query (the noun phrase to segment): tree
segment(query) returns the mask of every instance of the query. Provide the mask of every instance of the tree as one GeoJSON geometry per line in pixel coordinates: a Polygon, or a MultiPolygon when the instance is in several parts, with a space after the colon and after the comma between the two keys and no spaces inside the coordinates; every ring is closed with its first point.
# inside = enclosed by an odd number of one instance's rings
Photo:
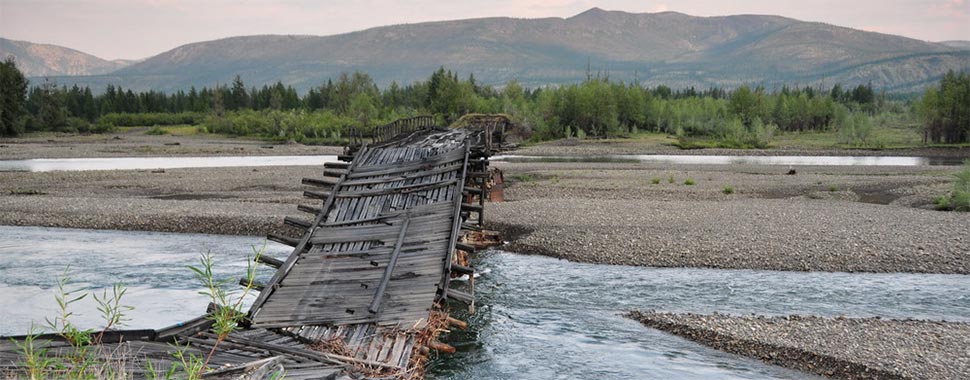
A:
{"type": "Polygon", "coordinates": [[[732,93],[729,100],[729,106],[732,113],[737,116],[740,117],[745,126],[750,126],[755,118],[761,118],[765,116],[764,107],[764,97],[761,91],[752,91],[748,86],[742,86],[732,93]]]}
{"type": "Polygon", "coordinates": [[[40,87],[38,103],[39,107],[36,118],[36,125],[37,129],[44,130],[59,131],[66,127],[68,114],[67,110],[63,103],[62,97],[55,84],[49,81],[45,81],[45,83],[40,87]]]}
{"type": "Polygon", "coordinates": [[[348,114],[358,121],[358,126],[365,128],[371,125],[376,116],[378,111],[374,104],[374,100],[366,93],[362,92],[356,94],[351,101],[349,107],[348,114]]]}
{"type": "Polygon", "coordinates": [[[9,136],[15,136],[21,133],[23,130],[21,119],[26,110],[27,80],[17,67],[13,58],[8,58],[0,64],[0,135],[9,136]]]}
{"type": "Polygon", "coordinates": [[[938,143],[953,143],[970,142],[970,107],[966,106],[970,103],[970,75],[962,72],[957,74],[950,70],[942,79],[939,87],[932,87],[926,90],[920,106],[922,116],[924,120],[924,128],[926,140],[938,143]]]}
{"type": "Polygon", "coordinates": [[[226,102],[226,108],[232,110],[237,110],[249,107],[250,101],[246,88],[240,76],[236,75],[233,81],[229,97],[226,102]]]}

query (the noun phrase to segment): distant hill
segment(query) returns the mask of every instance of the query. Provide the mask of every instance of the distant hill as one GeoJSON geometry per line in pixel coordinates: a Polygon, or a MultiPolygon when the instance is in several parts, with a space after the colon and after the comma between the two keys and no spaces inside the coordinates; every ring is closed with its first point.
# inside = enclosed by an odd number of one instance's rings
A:
{"type": "Polygon", "coordinates": [[[387,26],[333,36],[292,36],[270,35],[236,37],[181,46],[104,76],[57,79],[68,82],[76,81],[101,87],[108,82],[138,89],[174,90],[229,82],[238,73],[249,86],[279,81],[304,91],[346,71],[361,70],[369,73],[383,86],[394,80],[405,83],[426,78],[441,65],[465,76],[472,73],[482,83],[501,84],[513,78],[528,86],[575,82],[586,78],[588,61],[594,73],[621,80],[676,87],[736,86],[745,83],[777,86],[783,83],[805,85],[842,83],[848,85],[871,82],[877,88],[911,92],[935,81],[948,70],[970,70],[970,52],[947,45],[776,16],[746,15],[715,17],[697,17],[673,12],[636,14],[595,8],[569,18],[518,19],[508,18],[488,18],[387,26]]]}
{"type": "Polygon", "coordinates": [[[135,62],[128,60],[107,60],[69,48],[54,45],[33,43],[0,38],[0,59],[5,59],[10,56],[14,57],[20,70],[24,72],[26,76],[37,77],[47,76],[82,75],[97,75],[109,73],[135,62]]]}
{"type": "Polygon", "coordinates": [[[970,50],[970,41],[962,40],[955,40],[951,41],[943,41],[938,43],[949,47],[966,50],[970,50]]]}

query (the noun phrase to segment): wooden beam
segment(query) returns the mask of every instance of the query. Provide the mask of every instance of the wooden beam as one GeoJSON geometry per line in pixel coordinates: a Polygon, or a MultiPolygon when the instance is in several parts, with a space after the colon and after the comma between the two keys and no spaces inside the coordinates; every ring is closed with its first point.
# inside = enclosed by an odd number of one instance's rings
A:
{"type": "Polygon", "coordinates": [[[339,180],[328,178],[319,179],[317,178],[302,178],[302,184],[307,185],[325,188],[332,188],[339,180]]]}
{"type": "Polygon", "coordinates": [[[302,195],[306,198],[315,199],[327,200],[326,199],[330,198],[330,192],[320,192],[308,191],[304,191],[302,195]]]}
{"type": "MultiPolygon", "coordinates": [[[[267,235],[267,239],[275,242],[294,247],[299,243],[298,239],[291,238],[284,236],[276,234],[271,233],[267,235]]],[[[260,257],[264,257],[261,254],[260,257]]]]}
{"type": "Polygon", "coordinates": [[[299,228],[307,229],[313,226],[311,222],[287,216],[284,219],[284,224],[299,228]]]}
{"type": "Polygon", "coordinates": [[[255,258],[255,261],[275,268],[279,268],[283,263],[283,261],[269,256],[264,255],[260,255],[255,258]]]}
{"type": "Polygon", "coordinates": [[[321,209],[319,208],[309,206],[305,205],[298,205],[298,207],[297,207],[299,211],[315,215],[321,211],[321,209]]]}
{"type": "Polygon", "coordinates": [[[454,263],[452,263],[451,267],[451,271],[454,273],[465,274],[471,276],[475,273],[474,269],[466,266],[454,263]]]}
{"type": "Polygon", "coordinates": [[[378,313],[386,291],[387,285],[390,280],[397,263],[405,238],[410,222],[410,215],[405,215],[405,217],[389,261],[386,267],[380,283],[372,301],[368,309],[369,312],[374,314],[378,313]]]}

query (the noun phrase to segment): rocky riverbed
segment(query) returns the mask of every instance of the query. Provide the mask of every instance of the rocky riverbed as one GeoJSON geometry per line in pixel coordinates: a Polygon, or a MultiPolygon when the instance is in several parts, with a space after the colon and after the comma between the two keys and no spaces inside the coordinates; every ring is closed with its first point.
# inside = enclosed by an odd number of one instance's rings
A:
{"type": "Polygon", "coordinates": [[[668,165],[656,163],[497,163],[505,172],[507,202],[490,204],[485,215],[492,226],[516,236],[510,249],[518,252],[543,254],[575,261],[626,265],[832,271],[970,273],[970,214],[933,211],[933,199],[948,192],[956,167],[798,167],[795,175],[788,175],[788,167],[745,165],[668,165]]]}
{"type": "MultiPolygon", "coordinates": [[[[507,203],[488,203],[485,214],[490,225],[505,232],[512,251],[543,254],[581,262],[647,266],[733,268],[820,271],[908,272],[970,274],[970,214],[933,211],[933,199],[948,192],[956,167],[797,167],[793,176],[787,167],[752,165],[674,165],[659,163],[492,163],[505,171],[507,203]]],[[[234,168],[57,172],[0,172],[0,224],[253,235],[290,232],[280,222],[286,216],[310,218],[295,207],[319,202],[303,199],[300,178],[319,176],[320,167],[234,168]]],[[[640,313],[632,315],[643,323],[713,346],[819,374],[852,378],[860,373],[891,378],[966,378],[969,332],[966,324],[918,321],[889,321],[874,319],[833,319],[809,317],[769,318],[640,313]]],[[[0,159],[79,157],[292,154],[335,154],[340,147],[308,147],[297,144],[272,145],[250,140],[134,135],[41,138],[0,141],[0,159]]],[[[573,154],[668,153],[665,147],[645,151],[641,145],[586,143],[547,144],[525,149],[522,154],[573,154]]],[[[676,153],[730,154],[755,153],[705,150],[676,153]]],[[[970,156],[970,150],[945,150],[947,154],[970,156]]],[[[816,154],[840,154],[833,151],[812,151],[816,154]]]]}
{"type": "Polygon", "coordinates": [[[297,204],[315,202],[302,198],[303,186],[299,183],[302,177],[319,177],[322,167],[294,166],[249,168],[242,167],[153,170],[130,170],[30,172],[0,172],[0,224],[84,228],[249,235],[264,235],[269,232],[290,232],[281,223],[285,215],[308,219],[309,215],[297,211],[297,204]]]}
{"type": "Polygon", "coordinates": [[[268,142],[254,139],[226,137],[215,135],[192,135],[188,136],[150,135],[144,133],[149,129],[145,128],[127,128],[116,133],[85,135],[59,134],[36,134],[18,138],[0,138],[0,159],[73,158],[135,157],[185,156],[242,156],[265,155],[308,155],[341,154],[343,147],[305,145],[293,142],[268,142]]]}
{"type": "Polygon", "coordinates": [[[970,373],[970,324],[938,321],[890,320],[875,318],[826,318],[806,316],[789,316],[781,317],[681,314],[633,311],[627,316],[651,327],[701,343],[714,348],[815,374],[842,379],[966,379],[970,373]]]}

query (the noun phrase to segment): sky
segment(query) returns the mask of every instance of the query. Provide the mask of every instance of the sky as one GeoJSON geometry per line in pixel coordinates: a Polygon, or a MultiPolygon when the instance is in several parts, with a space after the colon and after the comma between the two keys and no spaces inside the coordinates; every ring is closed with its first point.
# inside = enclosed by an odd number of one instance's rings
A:
{"type": "Polygon", "coordinates": [[[155,55],[184,44],[241,35],[284,34],[331,35],[391,24],[501,16],[522,18],[569,17],[593,7],[639,13],[646,12],[675,11],[697,16],[715,16],[739,14],[772,14],[808,21],[816,21],[865,30],[900,35],[928,41],[970,40],[970,0],[670,0],[653,1],[635,0],[592,1],[574,0],[427,0],[405,1],[383,0],[0,0],[0,37],[65,46],[108,59],[140,59],[155,55]]]}

